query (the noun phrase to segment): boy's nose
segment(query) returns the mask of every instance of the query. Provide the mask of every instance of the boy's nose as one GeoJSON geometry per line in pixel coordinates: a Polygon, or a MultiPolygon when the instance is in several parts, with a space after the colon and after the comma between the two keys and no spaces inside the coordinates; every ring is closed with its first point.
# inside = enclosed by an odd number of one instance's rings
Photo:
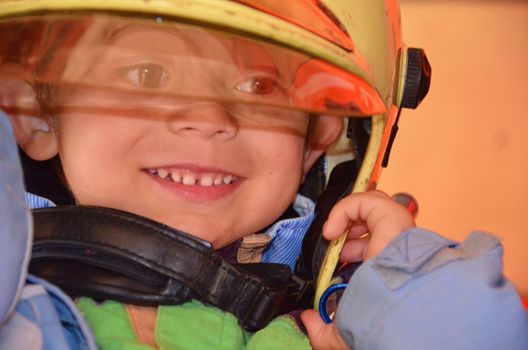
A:
{"type": "Polygon", "coordinates": [[[182,136],[188,137],[215,138],[227,140],[236,136],[238,132],[238,125],[237,121],[225,108],[216,103],[197,103],[175,113],[168,118],[167,122],[169,130],[182,136]]]}

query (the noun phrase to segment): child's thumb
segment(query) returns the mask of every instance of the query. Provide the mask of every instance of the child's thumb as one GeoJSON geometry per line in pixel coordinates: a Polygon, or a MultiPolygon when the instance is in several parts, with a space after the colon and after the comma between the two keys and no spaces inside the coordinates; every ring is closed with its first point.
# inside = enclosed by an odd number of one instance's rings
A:
{"type": "Polygon", "coordinates": [[[301,314],[301,318],[307,331],[311,346],[315,350],[349,350],[349,348],[344,341],[334,324],[325,324],[319,315],[315,310],[306,310],[301,314]]]}

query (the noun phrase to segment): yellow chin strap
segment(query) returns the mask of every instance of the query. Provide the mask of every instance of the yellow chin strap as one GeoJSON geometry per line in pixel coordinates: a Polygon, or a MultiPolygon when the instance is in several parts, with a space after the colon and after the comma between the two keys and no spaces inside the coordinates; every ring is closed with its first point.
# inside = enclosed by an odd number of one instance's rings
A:
{"type": "MultiPolygon", "coordinates": [[[[382,143],[385,125],[385,115],[376,115],[372,117],[372,126],[371,133],[366,153],[360,170],[352,190],[353,193],[367,191],[371,185],[374,170],[378,161],[378,156],[382,143]]],[[[339,238],[330,242],[325,256],[322,263],[317,280],[316,287],[316,292],[314,302],[314,308],[318,310],[321,297],[324,292],[332,283],[332,278],[339,260],[340,254],[349,232],[344,232],[339,238]]]]}

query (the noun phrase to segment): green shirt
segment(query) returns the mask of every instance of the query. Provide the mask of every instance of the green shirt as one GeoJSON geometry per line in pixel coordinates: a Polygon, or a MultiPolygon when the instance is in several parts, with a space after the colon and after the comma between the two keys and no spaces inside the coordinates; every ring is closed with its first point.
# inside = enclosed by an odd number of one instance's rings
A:
{"type": "MultiPolygon", "coordinates": [[[[254,333],[250,333],[242,329],[233,315],[213,307],[207,306],[197,301],[193,301],[180,305],[159,306],[157,314],[154,333],[157,349],[170,350],[198,350],[202,349],[235,350],[276,350],[298,350],[311,349],[308,338],[298,327],[294,319],[288,316],[282,316],[275,319],[264,328],[254,333]]],[[[121,303],[110,301],[99,304],[88,298],[81,298],[78,302],[78,306],[94,332],[99,347],[103,350],[148,350],[156,348],[142,343],[138,339],[130,320],[125,306],[121,303]]]]}

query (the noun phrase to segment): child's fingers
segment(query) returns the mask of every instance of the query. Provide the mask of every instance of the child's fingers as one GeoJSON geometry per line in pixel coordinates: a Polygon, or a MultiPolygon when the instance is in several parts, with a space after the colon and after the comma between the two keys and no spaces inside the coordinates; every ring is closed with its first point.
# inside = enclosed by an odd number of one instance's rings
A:
{"type": "Polygon", "coordinates": [[[380,191],[370,191],[368,192],[351,194],[338,202],[332,209],[323,228],[323,234],[326,239],[332,240],[338,238],[349,226],[350,222],[366,222],[368,227],[368,215],[374,209],[381,204],[387,201],[393,201],[387,195],[380,191]]]}
{"type": "Polygon", "coordinates": [[[323,227],[323,235],[326,239],[331,240],[338,238],[344,232],[349,229],[350,222],[358,219],[357,211],[358,209],[358,201],[354,201],[355,197],[348,196],[337,203],[332,209],[323,227]]]}
{"type": "MultiPolygon", "coordinates": [[[[336,239],[351,226],[365,224],[371,234],[379,223],[379,227],[398,226],[414,226],[414,222],[412,217],[406,209],[387,195],[379,191],[368,191],[370,192],[357,193],[351,194],[340,201],[333,207],[323,228],[323,235],[328,239],[336,239]]],[[[348,238],[354,238],[350,234],[348,238]]]]}
{"type": "Polygon", "coordinates": [[[306,310],[301,314],[301,318],[305,327],[306,327],[311,346],[315,350],[348,350],[349,348],[344,341],[334,324],[325,324],[318,314],[315,310],[306,310]]]}
{"type": "Polygon", "coordinates": [[[362,222],[356,222],[350,228],[348,232],[348,236],[351,237],[360,237],[368,233],[368,227],[366,223],[362,222]]]}
{"type": "Polygon", "coordinates": [[[365,256],[369,242],[369,238],[359,238],[361,239],[356,239],[348,241],[344,244],[343,248],[340,255],[340,261],[352,263],[353,262],[358,262],[363,261],[363,257],[365,256]]]}
{"type": "Polygon", "coordinates": [[[350,261],[366,260],[378,254],[399,234],[406,229],[414,226],[413,216],[401,205],[381,191],[371,191],[351,194],[337,203],[331,211],[323,228],[323,236],[330,240],[336,239],[347,231],[347,241],[358,241],[346,248],[341,258],[350,261]],[[366,245],[367,240],[358,240],[365,232],[370,232],[370,239],[366,245]],[[362,258],[357,258],[361,252],[362,258]]]}

